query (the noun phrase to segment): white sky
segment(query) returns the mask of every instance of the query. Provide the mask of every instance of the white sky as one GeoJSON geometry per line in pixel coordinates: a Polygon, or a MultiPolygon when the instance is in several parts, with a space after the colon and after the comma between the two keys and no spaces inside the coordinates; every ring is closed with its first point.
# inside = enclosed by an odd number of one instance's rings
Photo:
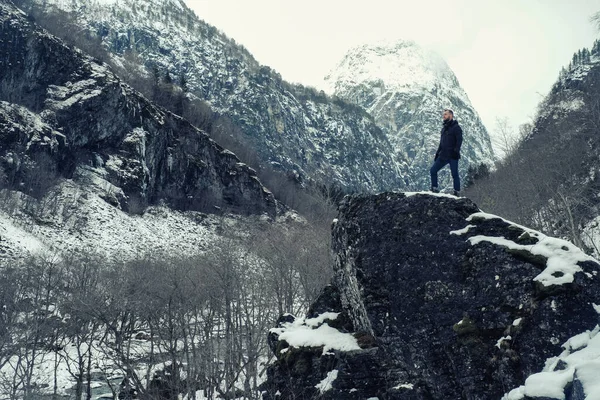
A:
{"type": "Polygon", "coordinates": [[[514,127],[531,119],[539,102],[557,78],[560,68],[568,64],[574,52],[583,47],[590,47],[600,35],[590,20],[591,15],[600,10],[600,0],[410,0],[295,0],[185,0],[201,19],[213,25],[247,48],[261,64],[267,65],[279,72],[285,80],[321,88],[324,77],[341,59],[350,47],[379,40],[410,39],[435,50],[445,58],[489,130],[493,131],[496,117],[507,117],[514,127]]]}

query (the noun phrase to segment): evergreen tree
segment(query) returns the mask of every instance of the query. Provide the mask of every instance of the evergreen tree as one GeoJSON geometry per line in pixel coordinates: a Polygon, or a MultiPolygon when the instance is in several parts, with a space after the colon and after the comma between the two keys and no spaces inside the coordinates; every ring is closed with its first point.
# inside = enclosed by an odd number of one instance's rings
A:
{"type": "Polygon", "coordinates": [[[591,53],[586,47],[585,51],[586,49],[586,62],[589,63],[591,62],[591,53]]]}
{"type": "Polygon", "coordinates": [[[164,83],[169,85],[173,83],[173,81],[169,71],[167,70],[166,70],[163,81],[164,83]]]}
{"type": "Polygon", "coordinates": [[[559,80],[564,80],[567,74],[567,69],[566,71],[565,67],[562,67],[559,73],[559,80]]]}
{"type": "Polygon", "coordinates": [[[153,65],[152,68],[153,86],[158,86],[160,79],[160,73],[158,67],[155,65],[153,65]]]}
{"type": "Polygon", "coordinates": [[[154,102],[157,99],[159,91],[160,75],[159,69],[158,69],[157,65],[153,65],[152,68],[152,98],[154,102]]]}
{"type": "Polygon", "coordinates": [[[593,44],[591,55],[597,55],[599,53],[600,49],[600,40],[595,40],[594,45],[593,44]]]}
{"type": "Polygon", "coordinates": [[[187,79],[185,74],[186,73],[182,71],[179,77],[179,83],[178,83],[181,89],[184,93],[186,93],[188,92],[187,79]]]}
{"type": "Polygon", "coordinates": [[[482,164],[476,165],[470,164],[463,187],[467,188],[473,185],[477,180],[487,179],[490,175],[490,169],[488,165],[484,163],[480,163],[482,164]]]}

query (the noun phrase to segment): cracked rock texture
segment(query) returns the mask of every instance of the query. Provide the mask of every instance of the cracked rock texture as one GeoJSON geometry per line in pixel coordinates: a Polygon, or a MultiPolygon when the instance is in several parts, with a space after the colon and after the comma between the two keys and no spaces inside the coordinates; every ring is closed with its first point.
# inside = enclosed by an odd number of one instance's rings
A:
{"type": "MultiPolygon", "coordinates": [[[[277,359],[269,370],[268,379],[264,386],[264,399],[306,399],[318,397],[328,399],[362,399],[373,397],[384,399],[499,399],[509,390],[522,384],[528,376],[542,370],[547,359],[562,352],[561,344],[580,332],[593,329],[598,322],[598,315],[592,304],[599,304],[598,263],[589,257],[577,263],[579,270],[571,283],[544,285],[534,280],[546,267],[547,258],[534,254],[533,247],[539,240],[555,240],[493,216],[481,214],[475,204],[467,199],[444,195],[383,193],[379,195],[348,197],[341,204],[339,218],[334,221],[332,239],[335,277],[309,312],[308,319],[327,312],[341,313],[335,321],[324,322],[356,338],[361,350],[321,352],[313,347],[291,347],[271,332],[270,341],[277,359]],[[518,251],[487,241],[470,241],[475,237],[503,238],[525,248],[518,251]],[[332,379],[328,390],[322,390],[324,381],[328,376],[332,379]]],[[[575,247],[566,242],[558,251],[582,253],[575,247]]],[[[568,399],[577,389],[577,384],[564,389],[568,399]]],[[[283,319],[278,326],[286,326],[283,319]]]]}

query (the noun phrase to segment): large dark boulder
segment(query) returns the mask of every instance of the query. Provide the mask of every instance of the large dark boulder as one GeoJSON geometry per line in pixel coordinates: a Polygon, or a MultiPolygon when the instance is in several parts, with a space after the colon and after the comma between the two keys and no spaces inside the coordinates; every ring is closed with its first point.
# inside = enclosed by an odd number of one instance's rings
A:
{"type": "MultiPolygon", "coordinates": [[[[333,226],[334,279],[305,319],[281,321],[270,333],[277,361],[269,368],[268,380],[263,386],[265,399],[307,399],[316,397],[334,399],[497,399],[523,384],[529,375],[542,371],[547,359],[563,352],[561,345],[573,336],[594,328],[599,320],[594,304],[600,304],[599,264],[573,245],[482,212],[470,200],[446,195],[385,193],[373,196],[347,197],[340,206],[340,214],[333,226]],[[335,327],[342,340],[354,339],[355,346],[336,346],[335,342],[319,346],[318,340],[298,340],[325,325],[335,327]]],[[[581,388],[572,383],[564,389],[571,396],[581,388]]],[[[574,367],[557,361],[550,371],[574,367]]],[[[526,398],[527,390],[522,395],[514,393],[514,398],[526,398]]]]}

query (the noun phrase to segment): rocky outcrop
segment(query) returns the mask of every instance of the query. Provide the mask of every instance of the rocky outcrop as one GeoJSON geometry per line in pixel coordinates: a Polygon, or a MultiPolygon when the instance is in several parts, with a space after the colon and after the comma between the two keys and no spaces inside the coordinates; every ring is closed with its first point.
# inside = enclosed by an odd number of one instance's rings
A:
{"type": "Polygon", "coordinates": [[[61,177],[112,188],[106,199],[122,209],[134,211],[149,204],[164,203],[177,209],[215,211],[215,207],[243,214],[267,213],[274,215],[277,208],[273,196],[259,182],[254,171],[240,162],[234,154],[221,147],[186,121],[154,105],[121,81],[104,65],[64,45],[62,41],[41,30],[10,2],[2,1],[0,5],[0,84],[2,88],[0,110],[0,165],[9,187],[18,189],[28,187],[30,178],[53,170],[61,177]]]}
{"type": "MultiPolygon", "coordinates": [[[[546,361],[562,352],[561,345],[576,335],[594,328],[598,322],[599,285],[598,278],[599,263],[568,242],[550,237],[481,211],[469,199],[450,196],[413,193],[384,193],[374,196],[347,197],[340,206],[339,218],[334,221],[332,234],[335,277],[305,318],[283,316],[269,335],[271,347],[278,360],[269,368],[263,399],[367,399],[499,399],[511,389],[524,384],[528,376],[544,369],[545,373],[562,373],[561,395],[581,389],[581,383],[571,385],[577,369],[573,359],[546,361]],[[563,373],[572,374],[566,380],[563,373]]],[[[542,398],[536,387],[525,385],[511,399],[542,398]]],[[[596,333],[587,331],[587,341],[596,333]]],[[[578,347],[572,339],[571,351],[578,347]]]]}

